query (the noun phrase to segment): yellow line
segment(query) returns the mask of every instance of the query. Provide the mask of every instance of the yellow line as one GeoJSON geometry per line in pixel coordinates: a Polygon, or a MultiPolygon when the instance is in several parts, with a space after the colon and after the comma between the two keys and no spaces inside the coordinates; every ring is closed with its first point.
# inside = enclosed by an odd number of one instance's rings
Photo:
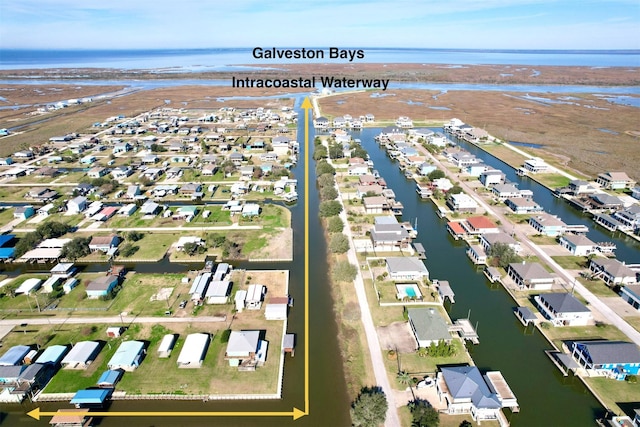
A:
{"type": "Polygon", "coordinates": [[[165,412],[143,411],[121,412],[100,412],[88,411],[86,412],[39,412],[40,417],[46,416],[65,415],[79,415],[97,417],[210,417],[214,416],[225,417],[247,416],[256,417],[291,417],[295,414],[291,411],[287,412],[214,412],[165,412]]]}
{"type": "Polygon", "coordinates": [[[310,196],[309,187],[309,158],[310,154],[309,137],[309,109],[311,105],[308,98],[305,98],[303,102],[305,118],[305,209],[305,246],[304,250],[305,278],[305,305],[304,309],[305,313],[305,386],[305,413],[308,414],[310,409],[309,386],[309,343],[310,339],[309,330],[309,243],[309,200],[310,196]]]}

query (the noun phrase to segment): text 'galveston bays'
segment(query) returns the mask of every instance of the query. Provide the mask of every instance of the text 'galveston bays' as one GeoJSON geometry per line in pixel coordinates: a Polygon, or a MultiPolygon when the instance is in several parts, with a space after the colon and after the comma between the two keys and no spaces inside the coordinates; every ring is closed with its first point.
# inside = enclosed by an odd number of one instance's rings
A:
{"type": "Polygon", "coordinates": [[[376,89],[387,90],[390,79],[363,79],[341,78],[321,76],[313,76],[309,78],[276,78],[272,79],[268,78],[249,78],[239,79],[232,76],[232,87],[237,88],[304,88],[315,89],[317,84],[325,88],[336,89],[367,89],[372,88],[376,89]]]}

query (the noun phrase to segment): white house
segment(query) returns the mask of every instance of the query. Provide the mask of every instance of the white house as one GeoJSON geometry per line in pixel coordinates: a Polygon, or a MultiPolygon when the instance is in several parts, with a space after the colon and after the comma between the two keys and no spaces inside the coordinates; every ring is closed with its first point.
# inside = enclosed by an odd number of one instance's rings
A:
{"type": "Polygon", "coordinates": [[[79,196],[72,199],[67,202],[67,210],[69,213],[76,214],[83,212],[86,209],[87,205],[87,201],[86,197],[80,196],[79,196]]]}
{"type": "Polygon", "coordinates": [[[420,280],[429,278],[429,271],[421,260],[417,257],[387,257],[385,259],[387,270],[391,279],[396,281],[407,280],[420,280]]]}
{"type": "Polygon", "coordinates": [[[567,234],[562,236],[561,236],[559,241],[560,245],[570,251],[573,255],[578,256],[587,256],[594,253],[598,252],[597,250],[598,244],[592,241],[585,236],[581,235],[567,234]]]}
{"type": "Polygon", "coordinates": [[[555,326],[586,326],[593,320],[593,316],[591,312],[587,307],[571,294],[567,293],[549,293],[547,294],[541,294],[534,297],[534,301],[536,305],[545,318],[549,320],[555,326]]]}

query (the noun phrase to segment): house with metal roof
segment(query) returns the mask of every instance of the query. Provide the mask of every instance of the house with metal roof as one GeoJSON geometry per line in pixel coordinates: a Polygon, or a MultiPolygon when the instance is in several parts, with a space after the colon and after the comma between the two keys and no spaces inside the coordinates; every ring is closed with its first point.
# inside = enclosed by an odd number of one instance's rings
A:
{"type": "Polygon", "coordinates": [[[549,293],[547,294],[541,294],[534,297],[534,301],[536,305],[545,318],[549,320],[555,326],[584,326],[590,324],[593,320],[593,316],[590,310],[574,296],[568,293],[549,293]]]}
{"type": "Polygon", "coordinates": [[[425,348],[429,347],[432,343],[436,344],[441,341],[449,343],[453,340],[447,324],[443,316],[434,308],[410,308],[407,310],[409,324],[416,340],[418,348],[422,347],[425,348]]]}
{"type": "Polygon", "coordinates": [[[245,330],[241,331],[231,331],[229,338],[225,355],[225,360],[228,360],[230,366],[239,368],[239,370],[254,370],[258,363],[258,353],[261,342],[260,337],[261,331],[255,330],[245,330]]]}
{"type": "Polygon", "coordinates": [[[44,364],[58,365],[65,355],[68,353],[69,349],[67,346],[59,345],[54,345],[46,348],[35,361],[35,363],[44,364]]]}
{"type": "Polygon", "coordinates": [[[210,335],[206,333],[194,333],[187,336],[177,360],[177,364],[179,368],[200,368],[204,360],[210,341],[210,335]]]}
{"type": "Polygon", "coordinates": [[[105,389],[96,389],[78,390],[69,402],[79,408],[98,407],[102,407],[104,403],[112,393],[112,389],[103,388],[105,389]]]}
{"type": "Polygon", "coordinates": [[[571,352],[571,356],[577,361],[580,366],[586,370],[589,375],[600,376],[604,376],[620,380],[624,380],[627,375],[637,375],[640,371],[640,349],[635,344],[627,342],[602,340],[595,340],[593,341],[578,341],[570,343],[569,347],[571,352]]]}
{"type": "Polygon", "coordinates": [[[24,345],[17,345],[10,348],[0,358],[0,366],[14,366],[22,364],[25,356],[31,351],[31,347],[24,345]]]}
{"type": "Polygon", "coordinates": [[[115,387],[115,385],[120,379],[124,371],[118,370],[108,370],[103,372],[99,378],[96,384],[101,388],[111,388],[115,387]]]}
{"type": "Polygon", "coordinates": [[[126,371],[134,371],[139,365],[145,353],[145,344],[140,341],[124,341],[118,348],[107,364],[108,368],[112,370],[119,369],[126,371]]]}
{"type": "Polygon", "coordinates": [[[61,361],[62,366],[67,369],[86,369],[96,358],[100,350],[100,343],[93,341],[83,341],[77,343],[61,361]]]}
{"type": "Polygon", "coordinates": [[[177,334],[166,334],[163,338],[157,350],[157,354],[159,358],[168,358],[170,355],[175,345],[177,338],[177,334]]]}
{"type": "Polygon", "coordinates": [[[208,304],[226,304],[229,299],[231,288],[231,281],[211,281],[206,291],[204,296],[208,304]]]}
{"type": "Polygon", "coordinates": [[[119,277],[115,276],[100,276],[89,283],[86,288],[87,297],[91,299],[95,299],[103,296],[107,296],[118,285],[119,281],[119,277]]]}

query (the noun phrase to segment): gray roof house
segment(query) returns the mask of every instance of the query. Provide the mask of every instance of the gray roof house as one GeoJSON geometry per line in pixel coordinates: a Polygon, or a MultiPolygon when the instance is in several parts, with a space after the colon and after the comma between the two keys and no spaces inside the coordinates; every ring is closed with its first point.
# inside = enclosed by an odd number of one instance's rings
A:
{"type": "Polygon", "coordinates": [[[580,366],[587,370],[589,375],[595,375],[611,377],[620,380],[624,380],[627,375],[637,375],[640,370],[640,349],[633,343],[617,341],[599,340],[592,341],[572,342],[569,345],[572,357],[577,361],[580,366]]]}
{"type": "Polygon", "coordinates": [[[429,271],[421,260],[417,257],[387,257],[385,259],[388,272],[391,280],[420,280],[429,278],[429,271]]]}
{"type": "Polygon", "coordinates": [[[636,274],[633,270],[623,263],[616,259],[602,258],[594,258],[590,260],[589,267],[590,271],[602,277],[606,284],[610,286],[615,285],[627,285],[636,283],[636,274]]]}
{"type": "Polygon", "coordinates": [[[451,334],[443,316],[434,308],[408,308],[408,316],[409,324],[412,330],[417,343],[417,347],[428,347],[433,343],[437,344],[440,340],[450,343],[452,339],[451,334]]]}
{"type": "Polygon", "coordinates": [[[535,262],[531,263],[521,262],[523,263],[511,263],[508,267],[508,275],[521,289],[534,290],[550,290],[554,283],[554,277],[543,268],[541,264],[535,262]]]}
{"type": "Polygon", "coordinates": [[[229,360],[229,365],[233,366],[245,371],[254,370],[257,365],[264,363],[266,356],[267,342],[260,339],[261,331],[257,330],[244,330],[242,331],[231,331],[229,338],[225,355],[225,360],[229,360]]]}
{"type": "Polygon", "coordinates": [[[591,311],[587,307],[571,294],[567,293],[550,293],[538,295],[533,298],[536,305],[545,318],[549,320],[555,326],[584,326],[590,323],[593,318],[591,311]]]}
{"type": "Polygon", "coordinates": [[[62,360],[61,363],[65,368],[72,369],[86,369],[97,356],[100,350],[100,344],[95,341],[83,341],[77,343],[62,360]]]}
{"type": "Polygon", "coordinates": [[[4,354],[0,358],[0,366],[11,366],[18,365],[22,364],[24,357],[28,354],[31,349],[29,346],[23,345],[17,345],[12,347],[4,354]]]}

